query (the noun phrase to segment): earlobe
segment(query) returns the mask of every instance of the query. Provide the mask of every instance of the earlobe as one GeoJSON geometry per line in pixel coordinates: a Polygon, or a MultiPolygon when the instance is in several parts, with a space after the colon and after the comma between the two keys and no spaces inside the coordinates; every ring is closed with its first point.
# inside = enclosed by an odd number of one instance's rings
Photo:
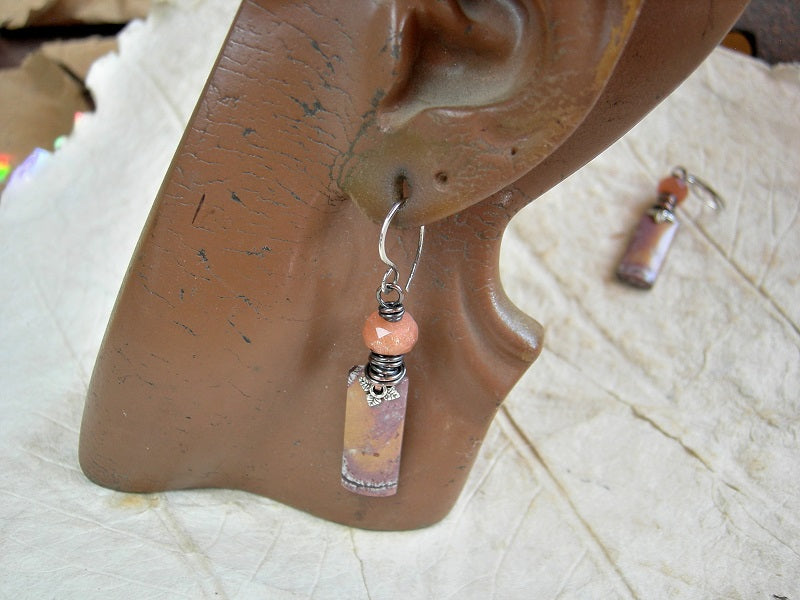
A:
{"type": "Polygon", "coordinates": [[[406,181],[410,199],[397,219],[402,225],[414,226],[442,219],[482,200],[527,173],[564,141],[579,125],[603,89],[634,25],[641,0],[620,0],[573,2],[524,0],[417,2],[395,20],[396,62],[394,83],[380,102],[372,120],[365,124],[342,171],[340,186],[372,219],[379,219],[395,199],[398,179],[406,181]]]}

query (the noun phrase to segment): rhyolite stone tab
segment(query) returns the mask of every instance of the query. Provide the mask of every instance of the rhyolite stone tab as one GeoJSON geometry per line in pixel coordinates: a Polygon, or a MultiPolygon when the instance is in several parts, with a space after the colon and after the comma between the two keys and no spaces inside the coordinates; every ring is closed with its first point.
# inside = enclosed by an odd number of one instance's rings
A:
{"type": "Polygon", "coordinates": [[[394,387],[399,394],[395,398],[385,400],[374,406],[370,406],[359,381],[363,374],[363,366],[351,371],[348,381],[341,480],[344,487],[352,492],[369,496],[391,496],[397,492],[409,379],[405,377],[394,387]]]}

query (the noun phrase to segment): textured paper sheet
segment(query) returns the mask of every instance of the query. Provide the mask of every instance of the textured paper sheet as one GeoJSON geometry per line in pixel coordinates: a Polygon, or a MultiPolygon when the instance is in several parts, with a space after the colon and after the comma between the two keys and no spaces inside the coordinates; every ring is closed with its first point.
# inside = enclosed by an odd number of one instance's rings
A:
{"type": "Polygon", "coordinates": [[[0,382],[0,499],[0,597],[19,598],[395,598],[697,598],[800,598],[800,297],[800,242],[798,216],[800,113],[800,67],[772,68],[738,55],[718,50],[684,85],[615,146],[518,215],[505,239],[502,260],[503,280],[515,302],[549,327],[544,352],[501,409],[459,502],[446,521],[425,530],[401,533],[365,532],[325,522],[269,500],[240,492],[215,490],[127,496],[89,483],[78,469],[76,451],[82,402],[97,347],[140,228],[235,9],[231,1],[157,3],[150,21],[131,25],[122,36],[120,54],[101,58],[88,78],[98,102],[98,113],[81,120],[69,142],[26,180],[9,185],[0,201],[0,382]],[[677,163],[711,181],[729,204],[724,213],[714,215],[690,199],[680,214],[683,223],[659,281],[650,293],[623,287],[611,275],[632,227],[653,199],[655,183],[677,163]]]}

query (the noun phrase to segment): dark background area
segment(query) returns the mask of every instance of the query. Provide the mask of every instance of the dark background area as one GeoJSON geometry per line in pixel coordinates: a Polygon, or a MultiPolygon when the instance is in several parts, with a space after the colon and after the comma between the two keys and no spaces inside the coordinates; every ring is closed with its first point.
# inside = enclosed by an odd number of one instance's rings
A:
{"type": "Polygon", "coordinates": [[[755,51],[751,54],[772,64],[780,62],[800,62],[800,2],[796,0],[752,0],[736,25],[736,30],[744,33],[754,41],[755,51]]]}

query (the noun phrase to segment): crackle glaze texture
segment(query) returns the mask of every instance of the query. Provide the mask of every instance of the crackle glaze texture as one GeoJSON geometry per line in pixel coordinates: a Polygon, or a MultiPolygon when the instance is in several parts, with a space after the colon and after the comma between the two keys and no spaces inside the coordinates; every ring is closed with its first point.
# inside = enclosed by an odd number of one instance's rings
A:
{"type": "MultiPolygon", "coordinates": [[[[132,492],[205,487],[239,488],[269,497],[327,519],[371,529],[408,529],[432,524],[445,516],[456,500],[498,405],[541,350],[542,327],[510,304],[499,282],[497,266],[501,236],[511,217],[529,201],[584,164],[622,134],[690,73],[728,29],[745,2],[586,2],[276,2],[244,1],[159,192],[129,267],[92,376],[81,429],[80,458],[85,474],[101,485],[132,492]],[[382,273],[375,254],[379,225],[401,186],[411,194],[396,223],[407,226],[428,224],[424,256],[407,304],[420,326],[420,340],[407,362],[410,381],[398,494],[387,498],[369,498],[349,493],[340,483],[345,405],[341,381],[351,366],[364,360],[360,326],[374,307],[374,291],[382,273]]],[[[416,230],[392,229],[387,248],[399,265],[411,264],[416,230]]]]}

